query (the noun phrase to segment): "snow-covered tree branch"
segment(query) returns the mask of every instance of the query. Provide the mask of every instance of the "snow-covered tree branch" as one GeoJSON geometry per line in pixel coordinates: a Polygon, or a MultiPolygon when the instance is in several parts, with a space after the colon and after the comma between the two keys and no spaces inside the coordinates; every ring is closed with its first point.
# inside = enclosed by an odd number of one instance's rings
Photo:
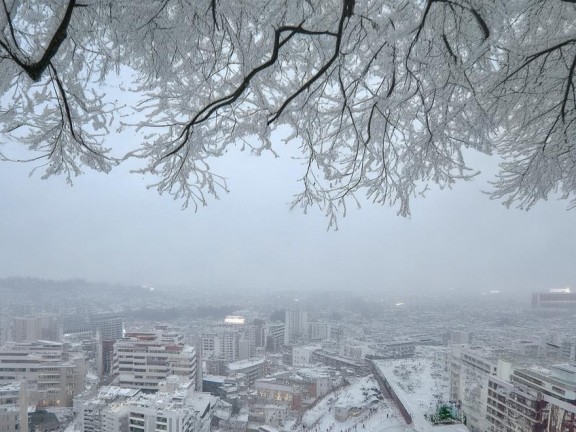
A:
{"type": "Polygon", "coordinates": [[[249,143],[253,152],[272,151],[279,145],[270,138],[277,128],[287,126],[291,132],[287,145],[298,145],[303,155],[302,189],[292,204],[305,208],[319,205],[331,220],[358,196],[365,195],[375,202],[395,206],[403,216],[410,213],[410,199],[429,182],[446,188],[475,174],[465,163],[463,152],[468,148],[503,157],[502,171],[494,183],[494,198],[526,208],[556,192],[576,205],[576,152],[574,144],[576,113],[576,56],[575,5],[568,1],[398,0],[330,0],[241,0],[236,2],[176,0],[127,1],[104,2],[100,0],[40,1],[3,0],[0,9],[0,58],[2,106],[0,117],[4,139],[19,142],[34,153],[32,160],[45,160],[45,174],[79,175],[86,166],[104,172],[129,157],[141,160],[141,172],[155,177],[154,186],[194,206],[206,205],[206,194],[217,195],[228,188],[223,177],[211,172],[209,161],[237,143],[249,143]],[[142,133],[142,145],[119,158],[112,157],[106,137],[110,127],[133,127],[142,133]],[[109,101],[103,93],[107,82],[117,76],[133,77],[122,91],[135,93],[140,99],[127,120],[125,103],[109,101]]]}

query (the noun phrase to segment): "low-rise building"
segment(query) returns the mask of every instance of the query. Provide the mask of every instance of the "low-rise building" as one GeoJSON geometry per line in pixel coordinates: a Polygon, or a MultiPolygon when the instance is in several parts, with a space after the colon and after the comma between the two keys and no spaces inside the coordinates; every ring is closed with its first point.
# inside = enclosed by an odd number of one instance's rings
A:
{"type": "Polygon", "coordinates": [[[26,388],[25,383],[21,382],[14,382],[16,383],[0,385],[0,427],[3,432],[28,432],[28,422],[27,411],[28,405],[26,395],[26,388]]]}

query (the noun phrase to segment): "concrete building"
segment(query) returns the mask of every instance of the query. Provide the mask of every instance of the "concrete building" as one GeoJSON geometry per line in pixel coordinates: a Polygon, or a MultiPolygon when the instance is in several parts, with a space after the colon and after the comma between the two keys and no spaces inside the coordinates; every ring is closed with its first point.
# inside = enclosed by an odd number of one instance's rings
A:
{"type": "MultiPolygon", "coordinates": [[[[206,393],[180,394],[159,393],[155,395],[139,395],[129,400],[127,406],[129,413],[128,423],[130,432],[152,432],[156,431],[169,432],[206,432],[210,430],[211,419],[218,399],[206,393]]],[[[117,430],[104,432],[123,432],[117,430]]]]}
{"type": "Polygon", "coordinates": [[[202,351],[204,359],[221,359],[230,362],[239,360],[240,356],[240,341],[241,337],[239,329],[233,326],[222,325],[214,327],[208,331],[203,332],[202,337],[202,351]]]}
{"type": "Polygon", "coordinates": [[[289,372],[278,374],[273,377],[260,379],[256,380],[254,385],[257,397],[256,403],[260,405],[273,404],[282,405],[293,411],[301,412],[305,410],[319,398],[325,395],[330,391],[332,381],[328,374],[310,369],[296,372],[289,372]]]}
{"type": "Polygon", "coordinates": [[[255,358],[257,359],[244,360],[228,363],[227,367],[227,371],[228,375],[244,374],[245,378],[246,385],[251,385],[258,379],[264,376],[266,368],[266,363],[264,358],[255,358]]]}
{"type": "Polygon", "coordinates": [[[308,322],[308,339],[311,341],[327,341],[330,337],[330,324],[325,322],[316,321],[308,322]]]}
{"type": "Polygon", "coordinates": [[[34,405],[38,407],[59,406],[72,406],[73,397],[84,391],[84,381],[86,373],[86,365],[83,356],[77,353],[71,353],[64,350],[63,343],[44,341],[23,343],[9,343],[0,349],[0,384],[9,384],[15,381],[25,381],[28,401],[30,405],[34,405]]]}
{"type": "Polygon", "coordinates": [[[312,346],[296,347],[296,346],[292,348],[292,366],[307,366],[313,363],[313,355],[315,351],[316,351],[322,348],[318,346],[312,346]]]}
{"type": "Polygon", "coordinates": [[[169,432],[207,432],[210,427],[210,422],[216,403],[218,399],[206,393],[196,393],[190,390],[194,387],[194,382],[189,382],[187,388],[180,386],[171,389],[167,386],[169,391],[152,394],[145,394],[139,390],[114,387],[104,387],[92,398],[78,399],[77,404],[76,428],[83,432],[152,432],[156,431],[169,432]]]}
{"type": "Polygon", "coordinates": [[[268,323],[264,328],[266,343],[266,350],[270,352],[279,352],[282,348],[284,344],[285,332],[285,323],[279,322],[272,323],[268,323]]]}
{"type": "Polygon", "coordinates": [[[451,353],[449,366],[450,374],[450,400],[455,401],[460,405],[461,412],[465,415],[468,428],[473,432],[485,432],[487,425],[488,377],[497,375],[498,364],[497,360],[490,358],[490,352],[480,348],[472,348],[454,347],[451,353]]]}
{"type": "Polygon", "coordinates": [[[495,376],[488,376],[488,383],[487,406],[487,425],[486,430],[490,432],[537,432],[545,429],[547,417],[545,412],[547,405],[543,399],[542,394],[529,388],[516,386],[495,376]]]}
{"type": "Polygon", "coordinates": [[[576,432],[576,367],[568,364],[558,364],[547,368],[539,366],[535,367],[513,369],[508,375],[509,380],[505,380],[498,377],[490,377],[487,404],[487,432],[576,432]]]}
{"type": "Polygon", "coordinates": [[[11,384],[0,385],[0,429],[3,432],[28,432],[28,418],[27,413],[28,403],[26,395],[26,386],[24,382],[15,382],[11,384]]]}
{"type": "Polygon", "coordinates": [[[133,397],[141,391],[138,389],[128,389],[115,386],[106,386],[101,388],[95,393],[84,394],[74,398],[75,430],[79,430],[84,432],[125,431],[128,429],[128,418],[129,410],[124,404],[129,398],[133,397]]]}
{"type": "Polygon", "coordinates": [[[300,309],[285,309],[285,323],[284,344],[288,345],[297,343],[308,340],[308,313],[300,309]]]}
{"type": "Polygon", "coordinates": [[[122,315],[116,314],[92,314],[90,315],[80,314],[74,315],[65,315],[62,319],[62,328],[64,334],[68,334],[92,332],[94,336],[99,331],[102,340],[116,340],[122,338],[124,334],[124,319],[122,315]]]}
{"type": "Polygon", "coordinates": [[[39,315],[15,317],[12,320],[12,339],[16,342],[27,342],[39,340],[57,341],[61,341],[61,326],[59,317],[54,314],[43,314],[39,315]]]}
{"type": "Polygon", "coordinates": [[[113,374],[118,385],[128,388],[136,388],[151,392],[158,391],[160,383],[172,375],[196,382],[198,363],[195,347],[184,345],[182,336],[172,332],[158,330],[154,333],[127,333],[125,337],[117,341],[114,345],[113,374]]]}

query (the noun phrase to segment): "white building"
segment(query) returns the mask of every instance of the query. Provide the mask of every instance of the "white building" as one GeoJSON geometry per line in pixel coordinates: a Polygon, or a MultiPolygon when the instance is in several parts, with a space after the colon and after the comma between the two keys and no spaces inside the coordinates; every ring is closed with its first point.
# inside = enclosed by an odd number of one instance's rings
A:
{"type": "MultiPolygon", "coordinates": [[[[218,398],[205,393],[179,394],[159,393],[154,395],[139,395],[129,400],[126,406],[129,411],[128,424],[130,432],[209,432],[211,420],[218,398]]],[[[117,430],[104,432],[123,432],[117,430]]]]}
{"type": "Polygon", "coordinates": [[[0,429],[3,432],[28,432],[28,422],[27,411],[28,405],[26,395],[26,388],[25,383],[16,382],[11,384],[0,385],[0,429]]]}
{"type": "Polygon", "coordinates": [[[254,358],[249,360],[241,360],[234,362],[232,362],[227,365],[227,371],[229,375],[243,374],[245,377],[246,384],[251,385],[258,379],[264,376],[264,373],[266,368],[265,359],[263,358],[254,358]]]}
{"type": "Polygon", "coordinates": [[[180,386],[172,391],[152,394],[145,394],[139,390],[116,387],[103,387],[96,396],[90,399],[78,400],[77,419],[77,429],[84,432],[207,432],[210,427],[211,418],[218,398],[212,396],[206,393],[196,393],[192,391],[194,382],[190,381],[187,386],[180,386]]]}
{"type": "Polygon", "coordinates": [[[487,410],[488,390],[489,376],[497,376],[498,362],[494,359],[490,358],[490,353],[480,348],[470,348],[454,347],[450,357],[450,399],[454,401],[459,401],[461,405],[461,411],[466,416],[468,429],[473,432],[478,431],[485,431],[487,427],[487,410]]]}
{"type": "Polygon", "coordinates": [[[10,343],[0,348],[0,384],[9,384],[15,381],[26,381],[27,395],[29,403],[38,407],[57,406],[72,406],[73,397],[84,391],[84,383],[86,372],[86,364],[82,355],[65,351],[62,342],[37,341],[25,343],[10,343]]]}
{"type": "Polygon", "coordinates": [[[285,323],[284,344],[288,345],[307,340],[308,338],[308,312],[298,309],[285,309],[285,323]]]}
{"type": "Polygon", "coordinates": [[[232,362],[238,360],[239,356],[239,346],[240,336],[238,332],[232,329],[204,333],[202,336],[202,350],[205,359],[221,359],[232,362]]]}
{"type": "Polygon", "coordinates": [[[292,350],[292,366],[309,366],[313,361],[313,356],[314,352],[322,348],[318,346],[309,346],[301,347],[295,346],[292,350]]]}
{"type": "Polygon", "coordinates": [[[171,375],[175,375],[184,379],[195,381],[197,372],[197,357],[195,347],[184,345],[182,337],[176,333],[164,331],[159,331],[155,333],[127,333],[125,338],[118,340],[114,345],[113,370],[118,385],[128,388],[138,388],[147,391],[158,391],[160,383],[165,380],[171,375]]]}

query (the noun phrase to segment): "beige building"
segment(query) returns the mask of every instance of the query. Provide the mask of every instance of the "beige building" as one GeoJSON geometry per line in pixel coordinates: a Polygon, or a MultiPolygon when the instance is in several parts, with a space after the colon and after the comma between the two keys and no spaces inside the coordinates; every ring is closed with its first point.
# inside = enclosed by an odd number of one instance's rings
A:
{"type": "Polygon", "coordinates": [[[173,374],[187,380],[196,380],[197,370],[197,357],[195,347],[184,345],[182,336],[172,332],[160,330],[154,333],[127,333],[125,337],[119,340],[114,344],[113,366],[113,372],[117,384],[122,387],[140,389],[154,392],[159,390],[159,384],[173,374]]]}
{"type": "Polygon", "coordinates": [[[58,406],[72,406],[73,397],[80,393],[84,390],[84,383],[86,372],[85,360],[81,354],[67,352],[61,342],[37,341],[24,343],[10,343],[0,348],[0,384],[10,384],[16,381],[26,381],[28,403],[37,407],[58,406]]]}

